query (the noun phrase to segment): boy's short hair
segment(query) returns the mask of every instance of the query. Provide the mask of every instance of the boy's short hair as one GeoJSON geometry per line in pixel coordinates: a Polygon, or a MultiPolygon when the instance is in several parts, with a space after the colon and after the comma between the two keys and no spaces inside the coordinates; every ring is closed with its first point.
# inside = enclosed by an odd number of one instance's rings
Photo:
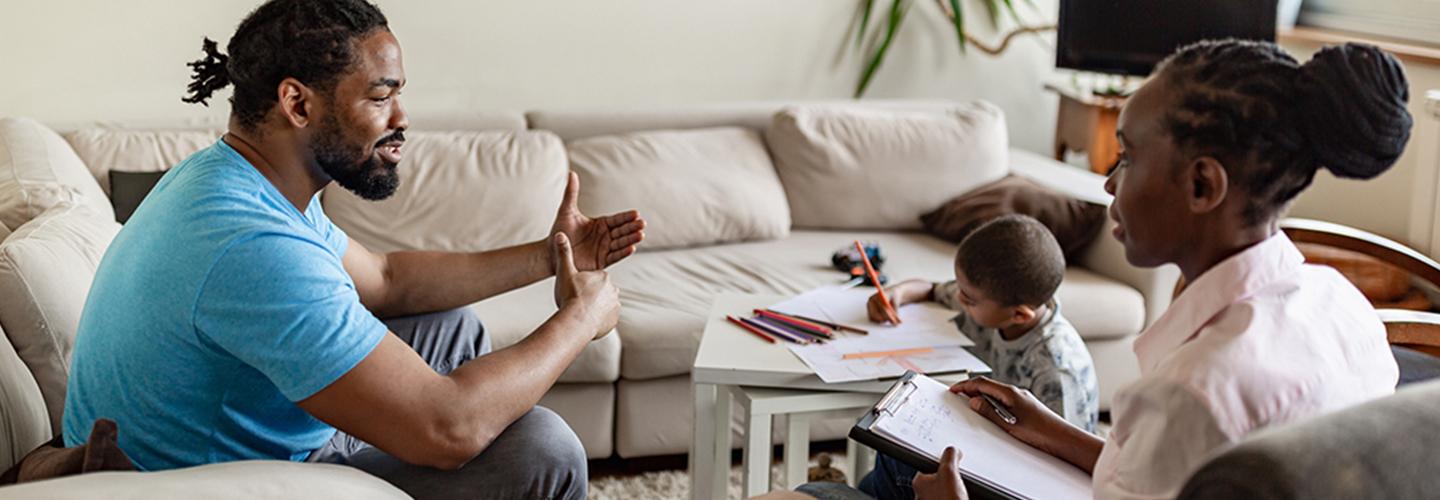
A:
{"type": "Polygon", "coordinates": [[[989,297],[1005,306],[1029,305],[1036,306],[1046,303],[1051,299],[1063,279],[1065,268],[1065,261],[1062,249],[1048,228],[1032,217],[1021,215],[1005,215],[985,223],[962,240],[957,251],[955,264],[964,274],[968,282],[989,297]]]}

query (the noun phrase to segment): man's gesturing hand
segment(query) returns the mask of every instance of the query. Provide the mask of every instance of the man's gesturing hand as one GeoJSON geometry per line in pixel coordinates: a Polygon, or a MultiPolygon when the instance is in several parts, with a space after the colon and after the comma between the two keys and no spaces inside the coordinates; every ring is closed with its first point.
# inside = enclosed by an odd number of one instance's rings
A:
{"type": "Polygon", "coordinates": [[[643,230],[646,224],[637,211],[632,210],[597,218],[591,218],[581,213],[578,207],[579,187],[578,175],[571,171],[568,177],[566,189],[550,234],[563,233],[573,242],[576,268],[582,271],[601,270],[635,253],[637,245],[644,239],[643,230]]]}
{"type": "Polygon", "coordinates": [[[579,307],[584,317],[596,327],[594,338],[598,339],[614,329],[617,323],[620,310],[619,292],[611,283],[607,272],[601,271],[581,271],[577,269],[574,252],[567,236],[562,232],[555,234],[552,240],[552,252],[555,256],[555,271],[556,275],[555,294],[556,305],[562,309],[570,305],[579,307]]]}

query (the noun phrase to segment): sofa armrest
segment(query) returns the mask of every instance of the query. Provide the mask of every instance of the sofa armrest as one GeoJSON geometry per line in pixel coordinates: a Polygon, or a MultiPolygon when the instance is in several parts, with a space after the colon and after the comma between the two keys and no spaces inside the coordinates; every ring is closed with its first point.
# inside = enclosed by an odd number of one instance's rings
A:
{"type": "Polygon", "coordinates": [[[214,464],[156,472],[100,472],[27,483],[0,488],[0,497],[20,499],[122,499],[151,500],[203,498],[216,499],[287,498],[337,498],[375,500],[408,499],[408,495],[387,482],[355,468],[340,465],[292,462],[273,460],[258,460],[214,464]]]}
{"type": "Polygon", "coordinates": [[[3,331],[0,331],[0,471],[7,470],[32,450],[51,439],[52,435],[48,412],[37,383],[29,369],[19,357],[3,331]]]}
{"type": "MultiPolygon", "coordinates": [[[[1126,260],[1123,245],[1109,235],[1115,226],[1115,222],[1107,218],[1101,232],[1081,257],[1079,265],[1089,270],[1131,286],[1141,293],[1145,301],[1145,327],[1154,322],[1170,304],[1175,284],[1180,277],[1178,267],[1168,265],[1157,268],[1137,268],[1126,260]]],[[[1012,173],[1025,177],[1046,187],[1083,201],[1108,206],[1112,198],[1104,189],[1105,177],[1097,174],[1063,164],[1032,152],[1012,149],[1012,173]]]]}

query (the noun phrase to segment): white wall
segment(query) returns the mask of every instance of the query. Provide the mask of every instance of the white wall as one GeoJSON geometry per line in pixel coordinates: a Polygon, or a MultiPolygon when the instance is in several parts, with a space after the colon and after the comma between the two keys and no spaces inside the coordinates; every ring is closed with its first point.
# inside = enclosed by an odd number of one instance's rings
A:
{"type": "MultiPolygon", "coordinates": [[[[855,20],[859,0],[730,0],[709,2],[666,0],[533,0],[529,1],[379,0],[404,49],[409,83],[404,99],[411,111],[419,116],[455,109],[532,109],[542,107],[644,106],[727,101],[849,98],[861,67],[861,58],[852,50],[849,26],[855,20]]],[[[161,120],[224,116],[223,101],[209,109],[179,102],[189,75],[185,62],[199,58],[201,37],[210,36],[223,44],[256,1],[151,0],[122,2],[100,0],[0,1],[0,115],[26,115],[51,124],[103,120],[161,120]]],[[[1007,111],[1014,144],[1045,152],[1053,134],[1056,99],[1040,90],[1053,65],[1052,41],[1022,40],[1001,59],[975,54],[961,58],[933,1],[918,1],[869,97],[989,99],[1007,111]]],[[[1053,21],[1057,1],[1039,0],[1053,21]]],[[[977,17],[972,29],[983,32],[988,24],[977,17]]]]}
{"type": "MultiPolygon", "coordinates": [[[[404,100],[415,115],[443,114],[456,109],[531,109],[543,107],[657,106],[703,102],[849,98],[863,61],[851,47],[850,29],[860,0],[529,0],[523,1],[379,0],[405,50],[409,81],[404,100]]],[[[179,120],[224,117],[227,107],[222,101],[209,108],[179,102],[190,74],[184,63],[200,57],[200,39],[207,35],[224,43],[256,1],[143,0],[120,2],[100,0],[0,0],[0,114],[29,116],[54,124],[109,120],[179,120]]],[[[1054,130],[1056,98],[1040,88],[1053,73],[1053,36],[1019,40],[999,59],[974,52],[960,58],[950,30],[932,2],[919,0],[868,97],[988,99],[1006,110],[1013,144],[1048,155],[1054,130]]],[[[1370,182],[1338,181],[1325,174],[1295,205],[1294,215],[1338,221],[1406,241],[1419,155],[1413,146],[1394,170],[1370,182]]],[[[1425,88],[1440,88],[1440,68],[1409,65],[1417,105],[1425,88]]],[[[993,35],[979,14],[969,25],[982,36],[993,35]]],[[[1057,0],[1038,0],[1050,20],[1055,16],[1057,0]]],[[[1315,48],[1295,45],[1288,47],[1303,59],[1315,48]]],[[[1420,130],[1416,142],[1437,136],[1420,130]]]]}

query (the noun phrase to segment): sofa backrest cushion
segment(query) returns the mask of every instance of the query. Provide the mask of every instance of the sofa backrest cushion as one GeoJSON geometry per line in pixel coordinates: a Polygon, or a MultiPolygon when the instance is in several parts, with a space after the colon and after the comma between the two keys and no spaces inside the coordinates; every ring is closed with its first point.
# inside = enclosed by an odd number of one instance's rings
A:
{"type": "Polygon", "coordinates": [[[645,249],[659,249],[739,241],[773,239],[788,236],[790,225],[788,204],[761,135],[752,129],[735,127],[671,131],[656,131],[581,139],[567,144],[571,167],[580,175],[581,187],[579,200],[582,211],[591,215],[603,215],[636,208],[647,221],[645,249]]]}
{"type": "Polygon", "coordinates": [[[109,196],[111,187],[109,171],[140,173],[165,172],[195,152],[213,145],[224,132],[218,129],[130,129],[90,128],[66,133],[65,138],[88,167],[91,174],[109,196]]]}
{"type": "Polygon", "coordinates": [[[64,139],[54,131],[33,120],[22,118],[0,118],[0,223],[12,231],[54,206],[67,203],[86,208],[113,219],[113,212],[103,190],[92,178],[86,166],[64,139]]]}
{"type": "Polygon", "coordinates": [[[18,229],[0,245],[0,323],[19,356],[29,368],[45,400],[52,429],[59,429],[60,417],[63,411],[70,358],[81,313],[96,270],[103,254],[120,227],[112,218],[99,216],[79,206],[63,204],[42,214],[18,229]]]}
{"type": "Polygon", "coordinates": [[[882,110],[942,114],[956,102],[941,100],[878,100],[844,100],[793,102],[732,102],[683,106],[668,106],[648,108],[542,109],[526,112],[526,118],[531,128],[554,132],[567,142],[590,137],[662,130],[694,129],[724,127],[746,127],[763,134],[771,124],[774,114],[788,107],[798,105],[816,107],[882,110]]]}
{"type": "Polygon", "coordinates": [[[33,449],[50,439],[52,435],[50,422],[45,403],[31,372],[17,354],[1,328],[0,331],[0,470],[7,470],[33,449]]]}
{"type": "Polygon", "coordinates": [[[543,131],[487,131],[479,132],[409,132],[399,168],[400,184],[394,196],[381,201],[367,201],[333,183],[323,191],[322,201],[327,215],[351,237],[372,251],[387,252],[399,250],[474,251],[499,248],[544,238],[555,218],[568,173],[564,146],[556,135],[543,131]]]}
{"type": "Polygon", "coordinates": [[[1003,113],[994,105],[979,101],[967,104],[955,104],[942,114],[831,107],[790,107],[776,114],[766,137],[790,204],[795,227],[847,229],[919,229],[921,215],[934,209],[947,200],[1008,174],[1008,139],[1003,113]]]}

